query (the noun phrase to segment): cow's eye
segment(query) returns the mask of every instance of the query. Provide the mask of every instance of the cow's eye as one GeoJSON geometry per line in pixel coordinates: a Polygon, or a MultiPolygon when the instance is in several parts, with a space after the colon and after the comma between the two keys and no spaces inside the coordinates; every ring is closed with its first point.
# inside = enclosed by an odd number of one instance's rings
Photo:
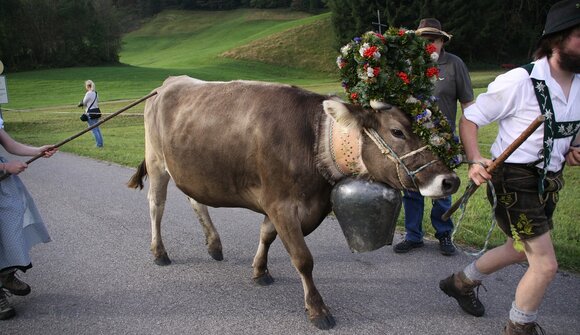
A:
{"type": "Polygon", "coordinates": [[[399,129],[391,129],[391,133],[394,137],[402,139],[405,139],[405,136],[403,132],[399,129]]]}

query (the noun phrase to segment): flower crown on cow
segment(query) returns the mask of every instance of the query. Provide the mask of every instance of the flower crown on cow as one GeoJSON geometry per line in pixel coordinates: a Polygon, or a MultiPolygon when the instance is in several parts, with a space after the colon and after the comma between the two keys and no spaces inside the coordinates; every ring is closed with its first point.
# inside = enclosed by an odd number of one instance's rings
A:
{"type": "Polygon", "coordinates": [[[370,108],[372,100],[386,102],[396,106],[411,117],[414,131],[449,168],[455,168],[461,163],[463,150],[458,138],[453,134],[447,119],[435,103],[437,99],[432,94],[439,72],[436,62],[438,58],[435,46],[417,35],[411,30],[401,29],[390,27],[384,35],[374,32],[368,32],[350,42],[341,48],[341,54],[337,59],[343,86],[350,102],[370,108]]]}

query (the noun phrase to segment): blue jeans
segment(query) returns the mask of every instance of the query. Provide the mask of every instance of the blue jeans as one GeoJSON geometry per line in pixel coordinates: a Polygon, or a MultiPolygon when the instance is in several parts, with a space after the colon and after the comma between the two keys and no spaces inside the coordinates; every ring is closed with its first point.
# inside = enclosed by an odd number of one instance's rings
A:
{"type": "MultiPolygon", "coordinates": [[[[100,130],[99,127],[96,127],[92,129],[92,132],[94,136],[96,142],[96,146],[99,147],[103,147],[103,138],[100,130]]],[[[99,122],[99,119],[91,119],[89,118],[87,122],[89,127],[99,122]]]]}
{"type": "MultiPolygon", "coordinates": [[[[405,213],[405,223],[406,235],[405,239],[414,242],[418,242],[422,241],[424,235],[422,227],[422,223],[424,210],[424,198],[419,192],[405,191],[403,193],[403,202],[405,213]]],[[[447,234],[451,233],[453,229],[453,224],[451,218],[445,221],[440,218],[451,206],[451,196],[448,197],[432,200],[431,223],[436,232],[435,237],[439,239],[447,234]]]]}

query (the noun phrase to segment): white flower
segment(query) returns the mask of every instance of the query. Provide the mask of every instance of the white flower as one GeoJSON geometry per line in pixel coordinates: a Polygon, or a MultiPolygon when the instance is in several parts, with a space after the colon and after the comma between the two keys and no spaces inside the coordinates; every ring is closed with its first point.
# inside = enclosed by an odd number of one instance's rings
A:
{"type": "Polygon", "coordinates": [[[444,139],[438,135],[432,135],[430,139],[430,144],[434,145],[435,146],[439,146],[447,142],[444,139]]]}
{"type": "Polygon", "coordinates": [[[409,104],[413,104],[419,102],[419,100],[412,96],[409,96],[405,102],[409,104]]]}
{"type": "Polygon", "coordinates": [[[439,56],[440,55],[436,52],[433,52],[430,56],[431,60],[435,61],[436,62],[438,60],[439,56]]]}
{"type": "Polygon", "coordinates": [[[425,109],[425,117],[427,118],[431,118],[432,114],[432,113],[430,109],[425,109]]]}
{"type": "Polygon", "coordinates": [[[424,123],[423,122],[423,127],[427,129],[432,129],[434,126],[433,122],[429,121],[424,123]]]}
{"type": "Polygon", "coordinates": [[[376,60],[380,59],[381,55],[382,54],[378,51],[377,50],[374,54],[373,52],[373,58],[378,59],[376,60]]]}
{"type": "Polygon", "coordinates": [[[367,70],[367,77],[372,78],[374,77],[374,69],[372,67],[368,67],[367,70]]]}
{"type": "Polygon", "coordinates": [[[347,56],[348,53],[351,49],[351,45],[349,44],[346,45],[341,48],[341,51],[342,55],[347,56]]]}

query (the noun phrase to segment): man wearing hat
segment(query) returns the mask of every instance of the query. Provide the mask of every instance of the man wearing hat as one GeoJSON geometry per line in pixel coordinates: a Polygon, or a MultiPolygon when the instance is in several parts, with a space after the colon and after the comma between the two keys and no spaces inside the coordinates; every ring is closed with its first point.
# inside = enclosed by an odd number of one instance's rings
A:
{"type": "MultiPolygon", "coordinates": [[[[479,95],[475,103],[466,108],[460,122],[460,134],[470,165],[468,175],[478,186],[491,179],[497,198],[496,217],[498,225],[508,237],[506,243],[487,252],[463,269],[440,282],[440,288],[448,295],[456,299],[462,309],[473,316],[483,316],[484,307],[474,291],[485,277],[509,265],[525,261],[530,265],[519,282],[503,334],[538,334],[543,332],[536,322],[540,304],[550,283],[554,278],[558,267],[550,232],[554,223],[552,219],[558,199],[558,192],[564,185],[562,170],[566,162],[569,166],[580,166],[580,0],[566,0],[554,4],[548,13],[544,31],[534,54],[535,62],[526,66],[514,69],[496,78],[489,86],[487,92],[479,95]],[[491,154],[494,159],[539,115],[543,115],[546,121],[490,176],[484,167],[492,162],[480,154],[478,143],[478,128],[497,121],[499,126],[498,135],[491,148],[491,154]]],[[[490,188],[487,196],[493,204],[490,188]]]]}
{"type": "MultiPolygon", "coordinates": [[[[435,83],[434,96],[438,99],[437,103],[440,109],[447,118],[454,133],[456,124],[457,104],[458,100],[463,109],[472,103],[474,98],[472,86],[467,67],[459,57],[445,51],[443,45],[451,40],[452,35],[442,30],[440,22],[434,18],[425,18],[420,21],[416,34],[423,37],[435,46],[438,57],[439,80],[435,83]]],[[[404,191],[403,200],[405,211],[405,224],[406,234],[405,239],[394,247],[395,253],[405,253],[415,248],[423,246],[423,234],[422,225],[424,209],[424,197],[418,192],[404,191]]],[[[440,252],[444,255],[452,255],[456,252],[451,240],[451,234],[453,227],[452,219],[442,220],[441,216],[451,207],[451,196],[443,198],[432,200],[431,223],[435,230],[435,236],[439,241],[440,252]]]]}

